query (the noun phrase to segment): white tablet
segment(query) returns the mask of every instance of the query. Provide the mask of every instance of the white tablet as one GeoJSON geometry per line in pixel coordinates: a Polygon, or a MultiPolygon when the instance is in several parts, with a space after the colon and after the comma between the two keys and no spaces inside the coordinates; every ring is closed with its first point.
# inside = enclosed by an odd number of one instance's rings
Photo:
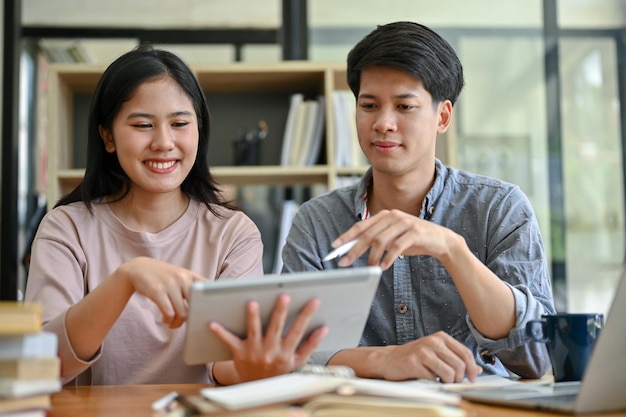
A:
{"type": "Polygon", "coordinates": [[[376,266],[284,274],[279,274],[212,281],[196,282],[191,286],[183,359],[189,365],[232,359],[231,351],[208,327],[209,321],[215,321],[244,339],[247,329],[246,316],[246,303],[253,300],[259,302],[262,321],[267,326],[277,296],[281,294],[290,294],[291,301],[286,328],[308,301],[317,297],[322,304],[309,323],[307,334],[323,325],[328,327],[329,331],[318,346],[318,350],[337,350],[357,346],[362,334],[381,275],[382,270],[376,266]]]}

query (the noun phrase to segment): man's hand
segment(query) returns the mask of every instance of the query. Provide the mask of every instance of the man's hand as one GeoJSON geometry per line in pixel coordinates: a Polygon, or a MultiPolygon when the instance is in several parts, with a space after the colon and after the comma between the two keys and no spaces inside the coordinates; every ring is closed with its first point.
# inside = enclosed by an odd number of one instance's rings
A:
{"type": "Polygon", "coordinates": [[[417,378],[432,380],[438,380],[445,383],[462,382],[466,375],[470,381],[474,382],[478,373],[482,372],[482,368],[476,364],[471,351],[465,346],[443,331],[438,332],[403,345],[391,346],[387,347],[389,351],[384,364],[385,379],[398,380],[417,378]]]}
{"type": "Polygon", "coordinates": [[[482,369],[475,361],[471,351],[464,345],[443,331],[433,334],[402,345],[365,347],[360,347],[339,352],[330,360],[329,364],[350,366],[355,370],[356,374],[362,377],[382,378],[389,380],[424,379],[446,383],[461,382],[466,377],[473,382],[482,369]]]}
{"type": "Polygon", "coordinates": [[[448,251],[451,244],[458,244],[458,236],[448,229],[436,224],[399,210],[383,210],[375,215],[363,221],[355,223],[352,227],[337,238],[333,244],[334,248],[353,239],[359,239],[349,252],[343,256],[339,263],[340,266],[351,266],[366,250],[370,249],[368,265],[379,265],[384,269],[388,269],[399,256],[430,255],[437,258],[448,251]]]}

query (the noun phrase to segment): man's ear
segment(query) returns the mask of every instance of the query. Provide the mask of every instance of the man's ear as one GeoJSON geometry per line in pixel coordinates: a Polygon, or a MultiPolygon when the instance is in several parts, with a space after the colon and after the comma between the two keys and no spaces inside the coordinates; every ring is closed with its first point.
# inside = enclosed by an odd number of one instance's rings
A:
{"type": "Polygon", "coordinates": [[[452,104],[450,100],[444,100],[437,106],[438,116],[438,122],[437,133],[440,134],[445,133],[450,125],[452,118],[453,108],[452,104]]]}
{"type": "Polygon", "coordinates": [[[114,153],[116,149],[115,150],[115,145],[111,132],[100,125],[98,127],[99,133],[104,142],[105,147],[106,151],[110,153],[114,153]]]}

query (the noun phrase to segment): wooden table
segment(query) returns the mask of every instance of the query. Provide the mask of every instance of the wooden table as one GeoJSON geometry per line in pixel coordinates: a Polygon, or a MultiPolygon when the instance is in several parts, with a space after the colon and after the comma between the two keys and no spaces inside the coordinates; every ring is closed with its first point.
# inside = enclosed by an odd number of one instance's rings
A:
{"type": "MultiPolygon", "coordinates": [[[[196,384],[184,385],[135,385],[113,386],[90,386],[66,388],[52,396],[52,408],[48,417],[124,417],[128,416],[137,417],[154,417],[155,413],[151,409],[151,403],[174,390],[183,395],[195,394],[207,385],[196,384]]],[[[468,417],[561,417],[565,415],[534,411],[530,411],[477,404],[463,401],[461,406],[468,411],[468,417]]],[[[615,413],[590,414],[585,417],[626,417],[626,411],[615,413]]]]}

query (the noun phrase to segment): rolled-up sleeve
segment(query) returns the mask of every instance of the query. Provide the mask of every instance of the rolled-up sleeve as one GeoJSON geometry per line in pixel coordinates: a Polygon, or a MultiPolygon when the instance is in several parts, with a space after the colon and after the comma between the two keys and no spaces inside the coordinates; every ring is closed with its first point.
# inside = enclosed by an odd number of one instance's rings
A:
{"type": "Polygon", "coordinates": [[[542,240],[537,221],[529,201],[519,188],[514,187],[499,203],[490,214],[485,264],[510,288],[514,297],[516,323],[505,338],[493,341],[480,333],[467,315],[466,320],[471,332],[477,342],[479,351],[489,355],[494,355],[512,372],[522,377],[533,378],[543,376],[549,368],[550,364],[545,344],[535,342],[526,335],[526,324],[531,320],[540,318],[543,314],[551,314],[555,312],[551,283],[542,240]]]}

